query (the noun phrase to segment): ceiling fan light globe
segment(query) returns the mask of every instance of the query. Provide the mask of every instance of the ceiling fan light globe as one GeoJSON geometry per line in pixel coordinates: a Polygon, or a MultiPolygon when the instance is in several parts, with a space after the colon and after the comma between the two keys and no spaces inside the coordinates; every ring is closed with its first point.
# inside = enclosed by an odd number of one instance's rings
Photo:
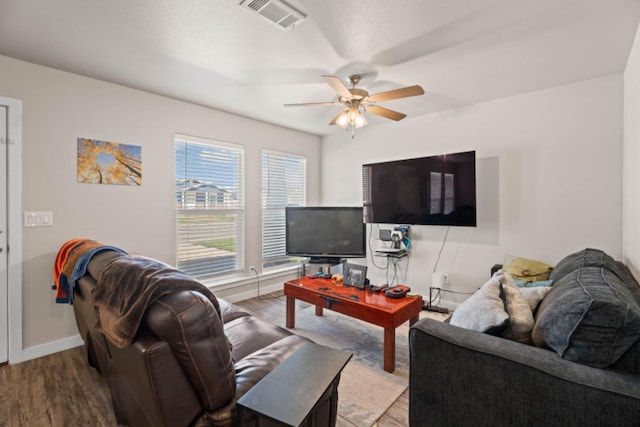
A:
{"type": "Polygon", "coordinates": [[[350,120],[349,115],[349,110],[343,110],[339,117],[337,118],[336,123],[339,126],[346,129],[349,125],[350,120]]]}
{"type": "Polygon", "coordinates": [[[354,124],[356,128],[359,128],[364,126],[367,125],[367,121],[365,115],[359,112],[358,112],[353,121],[354,124]]]}

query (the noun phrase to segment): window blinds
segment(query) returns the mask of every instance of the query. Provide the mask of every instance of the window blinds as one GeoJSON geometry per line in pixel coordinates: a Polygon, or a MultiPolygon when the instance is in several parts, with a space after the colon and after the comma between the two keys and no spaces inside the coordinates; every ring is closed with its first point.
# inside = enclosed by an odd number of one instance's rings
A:
{"type": "Polygon", "coordinates": [[[212,141],[175,138],[175,172],[176,240],[177,268],[200,280],[243,270],[244,260],[244,151],[240,146],[212,141]]]}
{"type": "Polygon", "coordinates": [[[269,151],[263,151],[262,158],[262,258],[263,268],[281,266],[290,262],[285,251],[285,206],[306,206],[306,158],[299,156],[269,151]]]}

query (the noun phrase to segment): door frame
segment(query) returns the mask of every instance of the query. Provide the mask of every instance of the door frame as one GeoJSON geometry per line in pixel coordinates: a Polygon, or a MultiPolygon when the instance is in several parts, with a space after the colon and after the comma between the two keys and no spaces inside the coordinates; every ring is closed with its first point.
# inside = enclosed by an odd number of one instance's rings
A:
{"type": "Polygon", "coordinates": [[[23,361],[22,340],[22,200],[21,196],[22,182],[22,101],[12,98],[0,97],[0,105],[8,106],[7,128],[9,140],[1,142],[7,145],[7,242],[7,276],[8,296],[7,301],[8,307],[8,361],[11,365],[23,361]]]}

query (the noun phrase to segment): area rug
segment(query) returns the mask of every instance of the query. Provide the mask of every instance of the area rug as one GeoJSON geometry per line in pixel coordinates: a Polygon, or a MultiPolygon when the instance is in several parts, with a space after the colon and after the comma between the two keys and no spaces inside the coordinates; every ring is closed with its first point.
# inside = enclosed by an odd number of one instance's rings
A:
{"type": "MultiPolygon", "coordinates": [[[[357,426],[372,426],[408,387],[408,323],[396,329],[396,369],[392,374],[383,370],[383,328],[324,309],[324,315],[320,317],[315,315],[315,307],[310,306],[296,311],[295,327],[292,331],[299,335],[307,337],[320,344],[353,352],[353,357],[343,371],[339,386],[339,415],[357,426]]],[[[284,327],[284,319],[280,324],[284,327]]]]}

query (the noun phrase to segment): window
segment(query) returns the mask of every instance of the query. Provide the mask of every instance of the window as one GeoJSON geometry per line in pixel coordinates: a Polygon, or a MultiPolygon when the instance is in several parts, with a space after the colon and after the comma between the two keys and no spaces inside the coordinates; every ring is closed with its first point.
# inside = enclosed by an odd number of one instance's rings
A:
{"type": "Polygon", "coordinates": [[[262,267],[266,268],[288,264],[292,261],[286,256],[285,248],[285,206],[306,206],[306,158],[299,156],[267,151],[263,151],[262,158],[262,267]]]}
{"type": "Polygon", "coordinates": [[[186,137],[177,137],[175,143],[175,170],[176,240],[177,268],[200,280],[206,279],[243,270],[244,266],[244,152],[241,146],[186,137]]]}

